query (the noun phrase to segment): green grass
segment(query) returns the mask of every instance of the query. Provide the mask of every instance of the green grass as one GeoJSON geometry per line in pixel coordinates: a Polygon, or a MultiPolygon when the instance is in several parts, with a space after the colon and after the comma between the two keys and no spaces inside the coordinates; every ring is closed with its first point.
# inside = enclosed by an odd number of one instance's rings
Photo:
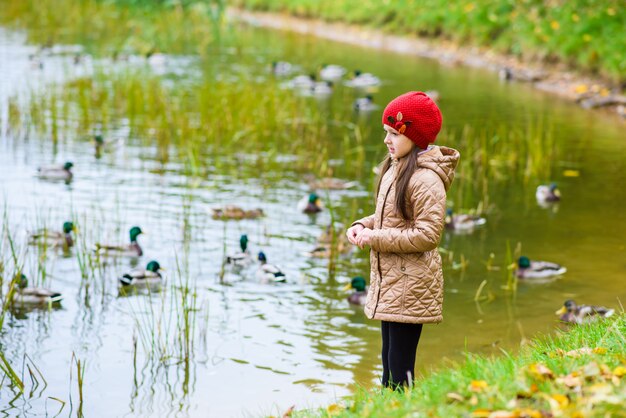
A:
{"type": "Polygon", "coordinates": [[[623,380],[626,372],[626,315],[622,314],[618,318],[587,325],[572,327],[569,331],[538,339],[523,348],[518,355],[513,356],[505,352],[500,356],[492,358],[468,354],[464,362],[444,368],[416,381],[415,386],[403,392],[376,389],[372,391],[360,390],[352,397],[323,409],[294,412],[293,417],[408,417],[458,417],[462,416],[487,417],[495,411],[509,411],[501,417],[545,417],[549,416],[584,417],[624,416],[623,406],[626,401],[626,384],[623,380]]]}
{"type": "Polygon", "coordinates": [[[561,62],[579,70],[599,74],[618,82],[626,82],[626,51],[623,40],[626,23],[626,9],[620,0],[596,0],[547,1],[539,0],[514,1],[508,0],[453,0],[445,2],[434,0],[397,0],[391,1],[357,0],[235,0],[233,4],[253,9],[286,12],[303,17],[345,22],[379,28],[394,33],[449,40],[459,44],[485,46],[529,60],[538,60],[546,62],[561,62]]]}

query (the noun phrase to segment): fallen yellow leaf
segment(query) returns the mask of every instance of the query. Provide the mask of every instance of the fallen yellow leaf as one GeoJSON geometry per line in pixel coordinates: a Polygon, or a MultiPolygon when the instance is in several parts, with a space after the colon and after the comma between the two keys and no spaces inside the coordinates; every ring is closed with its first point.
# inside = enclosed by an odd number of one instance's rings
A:
{"type": "Polygon", "coordinates": [[[566,177],[578,177],[580,176],[580,172],[577,170],[568,169],[563,171],[563,175],[566,177]]]}
{"type": "Polygon", "coordinates": [[[567,375],[558,379],[557,378],[557,383],[560,383],[564,384],[570,388],[573,388],[582,386],[583,382],[581,377],[576,374],[578,373],[571,373],[567,375]]]}
{"type": "Polygon", "coordinates": [[[341,412],[344,408],[340,405],[336,404],[332,404],[327,407],[327,413],[332,416],[337,414],[341,412]]]}
{"type": "Polygon", "coordinates": [[[474,418],[489,418],[489,416],[491,412],[491,410],[487,409],[476,409],[476,410],[472,412],[471,416],[474,418]]]}
{"type": "Polygon", "coordinates": [[[554,379],[554,374],[549,368],[544,365],[539,363],[529,365],[527,369],[530,375],[540,380],[554,379]]]}
{"type": "Polygon", "coordinates": [[[570,401],[568,397],[564,395],[560,394],[553,394],[552,396],[551,394],[551,399],[556,402],[556,404],[558,407],[558,409],[562,409],[568,406],[570,401]]]}
{"type": "Polygon", "coordinates": [[[625,375],[626,375],[626,367],[622,366],[617,366],[613,371],[612,373],[616,376],[621,378],[622,377],[625,375]]]}
{"type": "Polygon", "coordinates": [[[589,91],[589,89],[588,85],[584,84],[580,84],[576,86],[575,85],[574,92],[578,94],[583,94],[589,91]]]}
{"type": "Polygon", "coordinates": [[[543,418],[543,414],[539,411],[532,409],[524,408],[526,409],[523,409],[519,410],[519,416],[525,418],[543,418]]]}
{"type": "Polygon", "coordinates": [[[607,349],[603,347],[597,347],[593,349],[593,352],[596,354],[605,354],[607,353],[607,349]]]}
{"type": "Polygon", "coordinates": [[[481,392],[485,389],[489,387],[486,381],[482,380],[475,380],[470,383],[470,384],[468,388],[470,391],[475,392],[481,392]]]}

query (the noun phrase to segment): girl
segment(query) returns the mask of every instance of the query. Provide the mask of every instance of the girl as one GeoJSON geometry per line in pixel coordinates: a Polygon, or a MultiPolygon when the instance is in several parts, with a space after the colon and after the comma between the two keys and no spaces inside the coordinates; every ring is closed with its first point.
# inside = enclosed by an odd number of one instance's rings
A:
{"type": "Polygon", "coordinates": [[[364,310],[367,318],[381,320],[382,340],[383,386],[395,388],[412,383],[417,346],[424,323],[442,322],[443,280],[440,256],[437,249],[444,226],[446,211],[446,193],[450,186],[459,157],[458,151],[445,147],[432,145],[441,128],[442,116],[437,106],[424,92],[408,92],[391,101],[384,110],[382,120],[386,134],[384,142],[390,152],[382,163],[377,186],[375,213],[353,223],[347,231],[349,242],[362,248],[369,244],[371,266],[370,285],[364,310]]]}

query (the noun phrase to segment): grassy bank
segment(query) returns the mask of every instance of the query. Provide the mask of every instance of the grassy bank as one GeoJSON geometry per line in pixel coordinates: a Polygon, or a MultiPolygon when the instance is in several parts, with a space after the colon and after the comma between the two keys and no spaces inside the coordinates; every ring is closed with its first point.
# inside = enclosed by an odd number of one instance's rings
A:
{"type": "Polygon", "coordinates": [[[626,83],[626,50],[623,46],[623,29],[626,25],[626,8],[617,0],[577,0],[568,2],[529,0],[521,2],[513,2],[509,0],[454,0],[447,2],[432,0],[417,1],[413,0],[389,1],[384,2],[353,0],[334,1],[330,0],[232,0],[236,5],[257,10],[284,12],[307,18],[319,18],[329,21],[338,21],[380,28],[390,32],[429,38],[450,40],[462,45],[487,46],[501,52],[514,55],[524,60],[566,64],[568,67],[602,76],[618,83],[626,83]]]}
{"type": "Polygon", "coordinates": [[[425,416],[448,417],[497,417],[501,418],[524,417],[621,417],[626,416],[623,406],[626,402],[626,352],[626,314],[617,318],[587,325],[574,327],[566,332],[536,340],[524,347],[519,355],[513,356],[506,353],[496,358],[468,355],[464,363],[441,370],[417,382],[414,388],[403,393],[388,391],[361,391],[348,400],[319,410],[297,412],[291,415],[297,417],[359,417],[363,416],[380,417],[420,417],[425,416]]]}

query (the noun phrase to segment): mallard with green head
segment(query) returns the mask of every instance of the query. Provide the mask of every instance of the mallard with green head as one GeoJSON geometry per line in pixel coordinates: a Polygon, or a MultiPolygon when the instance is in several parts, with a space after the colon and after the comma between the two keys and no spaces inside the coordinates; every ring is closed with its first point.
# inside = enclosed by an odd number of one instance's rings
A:
{"type": "Polygon", "coordinates": [[[49,180],[56,180],[68,182],[72,180],[73,176],[71,169],[73,166],[73,162],[68,161],[61,165],[56,165],[42,166],[37,169],[39,178],[49,180]]]}
{"type": "Polygon", "coordinates": [[[138,236],[144,233],[139,226],[133,226],[129,231],[130,239],[130,243],[125,245],[117,245],[97,243],[96,246],[96,252],[102,255],[113,256],[123,256],[138,257],[143,255],[143,251],[138,242],[138,236]]]}
{"type": "Polygon", "coordinates": [[[575,301],[571,300],[566,300],[564,304],[555,314],[560,316],[560,320],[564,322],[580,324],[593,321],[602,318],[606,318],[612,316],[614,313],[614,309],[607,308],[602,306],[582,305],[577,305],[575,301]]]}
{"type": "Polygon", "coordinates": [[[248,237],[246,234],[242,234],[239,241],[240,251],[227,255],[225,263],[237,267],[245,267],[251,264],[252,260],[252,257],[247,247],[248,243],[248,237]]]}
{"type": "Polygon", "coordinates": [[[71,247],[74,245],[74,241],[72,233],[76,231],[75,225],[70,221],[66,221],[63,225],[62,231],[55,231],[47,229],[43,229],[30,234],[29,239],[29,244],[34,245],[43,245],[54,248],[61,247],[66,249],[71,247]]]}
{"type": "Polygon", "coordinates": [[[323,210],[323,204],[321,200],[318,195],[314,192],[313,192],[306,196],[299,201],[297,206],[298,210],[304,213],[308,214],[312,214],[320,212],[323,210]]]}
{"type": "Polygon", "coordinates": [[[58,303],[62,300],[62,296],[60,293],[52,291],[48,289],[37,287],[29,287],[27,277],[23,274],[18,275],[20,276],[15,278],[17,287],[13,295],[13,304],[19,306],[39,306],[50,305],[54,303],[58,303]]]}
{"type": "Polygon", "coordinates": [[[365,279],[360,276],[352,278],[351,282],[346,285],[343,289],[344,291],[348,291],[352,290],[351,294],[347,298],[348,302],[353,305],[365,305],[368,290],[365,279]]]}
{"type": "Polygon", "coordinates": [[[258,259],[261,264],[258,269],[256,275],[258,281],[265,284],[270,283],[282,283],[286,282],[286,276],[279,267],[273,264],[269,264],[266,256],[263,252],[259,252],[258,259]]]}
{"type": "Polygon", "coordinates": [[[164,270],[157,261],[152,260],[148,263],[145,269],[140,268],[131,270],[132,271],[126,273],[119,277],[119,281],[122,286],[149,287],[160,285],[163,279],[160,271],[164,270]]]}
{"type": "Polygon", "coordinates": [[[263,210],[259,208],[256,209],[246,210],[234,205],[228,205],[221,208],[212,208],[212,215],[213,219],[220,220],[235,220],[252,219],[256,219],[264,216],[263,210]]]}
{"type": "Polygon", "coordinates": [[[568,270],[564,267],[555,263],[543,261],[531,261],[527,256],[521,256],[518,260],[515,275],[520,279],[543,279],[564,274],[568,270]]]}
{"type": "Polygon", "coordinates": [[[549,185],[541,185],[537,187],[536,192],[536,199],[539,204],[546,204],[558,202],[561,198],[561,194],[556,184],[552,183],[549,185]]]}
{"type": "Polygon", "coordinates": [[[481,217],[477,215],[467,214],[454,214],[452,209],[448,208],[446,212],[445,225],[447,229],[458,231],[471,231],[475,228],[483,225],[486,223],[486,219],[481,217]]]}

